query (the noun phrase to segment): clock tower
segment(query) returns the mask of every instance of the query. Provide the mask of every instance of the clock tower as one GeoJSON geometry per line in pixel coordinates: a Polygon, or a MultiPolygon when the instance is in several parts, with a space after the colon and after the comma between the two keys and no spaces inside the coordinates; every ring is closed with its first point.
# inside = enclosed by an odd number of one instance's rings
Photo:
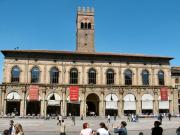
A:
{"type": "Polygon", "coordinates": [[[92,7],[91,10],[88,6],[87,8],[82,7],[84,8],[79,7],[77,12],[76,25],[77,30],[76,33],[76,51],[78,52],[82,52],[93,53],[95,52],[94,41],[94,10],[92,7]]]}

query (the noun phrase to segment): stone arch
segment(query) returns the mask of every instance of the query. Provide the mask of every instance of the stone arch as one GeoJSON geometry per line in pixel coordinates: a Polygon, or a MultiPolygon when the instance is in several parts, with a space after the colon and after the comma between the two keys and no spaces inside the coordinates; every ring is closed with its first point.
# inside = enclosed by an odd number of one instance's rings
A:
{"type": "Polygon", "coordinates": [[[136,99],[135,95],[134,95],[130,93],[131,94],[126,94],[123,99],[124,101],[124,112],[125,114],[129,114],[130,112],[130,114],[134,113],[135,115],[136,111],[136,99]]]}
{"type": "Polygon", "coordinates": [[[142,113],[147,115],[151,115],[149,114],[153,113],[153,101],[154,99],[152,95],[147,93],[145,94],[143,94],[141,98],[142,100],[142,113]]]}
{"type": "Polygon", "coordinates": [[[99,115],[99,103],[100,99],[98,95],[99,94],[93,93],[89,93],[86,97],[86,106],[87,104],[86,109],[87,115],[99,115]]]}
{"type": "Polygon", "coordinates": [[[105,108],[105,113],[106,115],[110,115],[113,116],[118,114],[118,99],[117,95],[113,93],[110,93],[106,95],[105,98],[105,105],[106,103],[105,108]]]}
{"type": "Polygon", "coordinates": [[[20,115],[20,103],[21,97],[19,93],[15,91],[13,91],[9,92],[6,96],[6,110],[5,110],[7,115],[8,114],[14,113],[16,115],[20,115]]]}

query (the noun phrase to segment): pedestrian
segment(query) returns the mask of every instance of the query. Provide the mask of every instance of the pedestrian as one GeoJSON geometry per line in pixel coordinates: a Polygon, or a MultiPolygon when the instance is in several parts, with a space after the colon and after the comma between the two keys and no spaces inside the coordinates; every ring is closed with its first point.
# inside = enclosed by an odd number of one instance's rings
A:
{"type": "Polygon", "coordinates": [[[21,124],[20,123],[16,123],[18,124],[15,124],[15,135],[24,135],[23,129],[21,124]]]}
{"type": "Polygon", "coordinates": [[[178,129],[177,127],[176,134],[179,135],[180,135],[180,126],[178,129]]]}
{"type": "Polygon", "coordinates": [[[14,122],[13,120],[10,120],[10,126],[8,134],[11,135],[15,135],[15,131],[14,122]]]}
{"type": "Polygon", "coordinates": [[[118,133],[118,135],[127,135],[127,131],[126,126],[127,124],[124,120],[123,122],[122,120],[121,125],[120,127],[115,126],[117,127],[114,126],[113,129],[114,127],[114,133],[118,133]]]}
{"type": "Polygon", "coordinates": [[[7,129],[3,131],[3,135],[9,135],[9,130],[7,129]]]}
{"type": "Polygon", "coordinates": [[[72,116],[72,120],[75,126],[75,116],[72,116]]]}
{"type": "Polygon", "coordinates": [[[139,135],[143,135],[143,132],[140,132],[139,135]]]}
{"type": "Polygon", "coordinates": [[[80,119],[83,120],[83,116],[82,113],[80,119]]]}
{"type": "Polygon", "coordinates": [[[65,124],[64,120],[61,121],[60,130],[60,135],[66,135],[65,130],[66,126],[65,128],[65,124]]]}
{"type": "Polygon", "coordinates": [[[58,121],[57,126],[59,124],[60,126],[63,119],[61,115],[58,116],[58,121]]]}
{"type": "Polygon", "coordinates": [[[116,121],[116,113],[114,113],[114,121],[116,121]]]}
{"type": "Polygon", "coordinates": [[[154,127],[152,129],[152,135],[162,135],[163,131],[163,128],[159,126],[162,124],[158,121],[155,121],[154,123],[154,127]]]}
{"type": "Polygon", "coordinates": [[[110,115],[108,115],[107,118],[107,123],[110,123],[110,115]]]}
{"type": "Polygon", "coordinates": [[[83,128],[80,133],[80,135],[91,135],[93,133],[91,128],[89,128],[89,124],[87,123],[83,123],[83,128]]]}
{"type": "Polygon", "coordinates": [[[100,135],[109,135],[109,133],[108,129],[105,124],[106,123],[102,122],[98,125],[101,127],[97,130],[97,134],[100,135]]]}
{"type": "Polygon", "coordinates": [[[168,118],[170,122],[171,119],[171,115],[172,117],[171,113],[168,113],[168,118]]]}

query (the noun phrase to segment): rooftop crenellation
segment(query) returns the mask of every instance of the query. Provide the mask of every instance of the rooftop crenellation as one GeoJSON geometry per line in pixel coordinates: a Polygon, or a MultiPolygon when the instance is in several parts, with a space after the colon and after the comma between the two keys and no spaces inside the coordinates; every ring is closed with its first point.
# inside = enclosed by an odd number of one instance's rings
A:
{"type": "Polygon", "coordinates": [[[78,14],[87,14],[92,13],[90,14],[94,13],[94,8],[92,7],[78,7],[78,14]]]}

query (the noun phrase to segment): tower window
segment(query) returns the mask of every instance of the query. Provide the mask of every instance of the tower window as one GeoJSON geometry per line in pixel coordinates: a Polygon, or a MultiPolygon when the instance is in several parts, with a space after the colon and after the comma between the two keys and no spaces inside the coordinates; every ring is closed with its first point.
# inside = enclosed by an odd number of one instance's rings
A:
{"type": "Polygon", "coordinates": [[[85,28],[86,30],[88,26],[87,25],[89,24],[85,23],[85,28]]]}
{"type": "Polygon", "coordinates": [[[88,29],[91,29],[91,23],[88,23],[88,29]]]}
{"type": "Polygon", "coordinates": [[[84,24],[85,23],[81,22],[81,29],[84,29],[84,24]]]}

